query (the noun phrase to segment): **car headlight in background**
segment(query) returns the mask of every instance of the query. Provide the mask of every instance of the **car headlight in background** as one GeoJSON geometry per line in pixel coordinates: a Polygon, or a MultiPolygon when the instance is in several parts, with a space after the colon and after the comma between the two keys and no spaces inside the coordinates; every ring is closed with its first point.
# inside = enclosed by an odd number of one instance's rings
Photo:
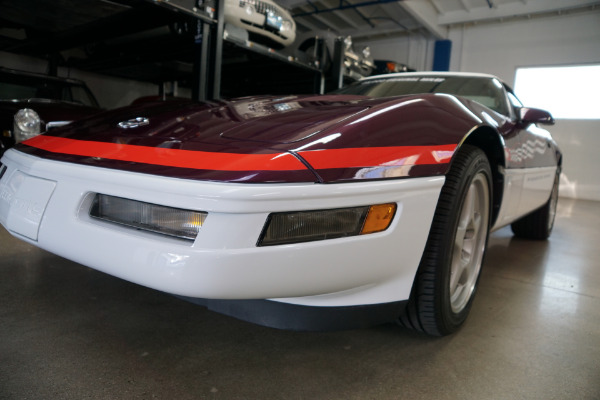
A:
{"type": "Polygon", "coordinates": [[[364,58],[369,58],[371,54],[370,52],[370,48],[371,47],[367,46],[362,49],[362,53],[364,58]]]}
{"type": "Polygon", "coordinates": [[[390,203],[368,206],[322,210],[287,212],[270,214],[257,245],[264,246],[297,243],[330,239],[368,234],[384,231],[388,228],[395,214],[396,208],[396,203],[390,203]]]}
{"type": "Polygon", "coordinates": [[[36,136],[41,133],[41,121],[39,115],[32,109],[25,108],[18,111],[14,117],[14,124],[13,128],[15,140],[18,143],[36,136]]]}
{"type": "Polygon", "coordinates": [[[276,29],[281,32],[289,31],[293,30],[293,24],[291,20],[285,19],[280,15],[272,11],[268,11],[266,15],[266,25],[272,28],[276,29]]]}
{"type": "Polygon", "coordinates": [[[126,226],[135,229],[193,241],[196,237],[206,218],[208,213],[169,207],[96,193],[89,213],[91,217],[108,222],[126,226]]]}
{"type": "Polygon", "coordinates": [[[291,21],[286,19],[285,18],[282,22],[281,26],[280,31],[284,32],[293,30],[293,25],[291,21]]]}
{"type": "Polygon", "coordinates": [[[344,46],[346,51],[350,50],[352,47],[352,40],[351,36],[346,36],[344,39],[344,46]]]}

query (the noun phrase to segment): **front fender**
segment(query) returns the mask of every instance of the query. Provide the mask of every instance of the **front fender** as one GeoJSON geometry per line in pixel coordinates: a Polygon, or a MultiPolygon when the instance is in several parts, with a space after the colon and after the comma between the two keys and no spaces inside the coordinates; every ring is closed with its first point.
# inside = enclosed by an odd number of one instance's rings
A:
{"type": "MultiPolygon", "coordinates": [[[[447,94],[426,94],[392,99],[373,106],[367,111],[348,119],[343,126],[337,126],[311,138],[311,142],[290,150],[300,158],[326,183],[357,180],[436,176],[446,174],[454,154],[460,145],[472,133],[483,128],[494,130],[493,123],[482,116],[477,104],[447,94]]],[[[483,110],[491,111],[482,106],[483,110]]]]}

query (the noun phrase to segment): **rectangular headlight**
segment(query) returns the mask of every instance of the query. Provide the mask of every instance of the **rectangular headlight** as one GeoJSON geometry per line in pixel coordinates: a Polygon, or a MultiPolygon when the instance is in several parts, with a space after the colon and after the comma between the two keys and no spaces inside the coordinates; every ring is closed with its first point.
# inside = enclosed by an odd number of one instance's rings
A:
{"type": "Polygon", "coordinates": [[[194,241],[205,220],[207,213],[164,206],[101,194],[96,194],[90,210],[89,216],[105,221],[118,224],[144,231],[152,232],[187,240],[194,241]]]}
{"type": "Polygon", "coordinates": [[[264,246],[297,243],[330,239],[367,234],[383,231],[389,226],[394,216],[396,208],[395,202],[390,204],[323,210],[287,212],[270,214],[257,245],[264,246]]]}

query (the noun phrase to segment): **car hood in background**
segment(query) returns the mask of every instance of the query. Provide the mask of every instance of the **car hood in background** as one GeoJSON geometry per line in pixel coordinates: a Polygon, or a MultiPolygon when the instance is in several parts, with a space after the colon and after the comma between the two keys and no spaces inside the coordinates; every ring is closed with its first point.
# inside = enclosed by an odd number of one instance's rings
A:
{"type": "Polygon", "coordinates": [[[52,121],[69,121],[79,119],[99,112],[100,109],[74,103],[43,99],[29,99],[20,101],[8,100],[0,100],[0,110],[3,120],[5,115],[10,116],[12,128],[12,119],[18,110],[25,108],[33,109],[45,123],[52,121]]]}

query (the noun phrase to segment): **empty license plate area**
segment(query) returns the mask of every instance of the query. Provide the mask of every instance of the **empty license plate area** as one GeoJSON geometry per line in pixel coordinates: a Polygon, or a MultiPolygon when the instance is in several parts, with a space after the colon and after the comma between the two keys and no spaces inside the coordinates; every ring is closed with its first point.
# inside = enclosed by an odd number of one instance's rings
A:
{"type": "Polygon", "coordinates": [[[55,188],[56,182],[40,178],[34,177],[17,170],[11,174],[5,174],[0,181],[0,221],[8,230],[33,240],[37,240],[39,227],[41,221],[46,207],[55,188]]]}

